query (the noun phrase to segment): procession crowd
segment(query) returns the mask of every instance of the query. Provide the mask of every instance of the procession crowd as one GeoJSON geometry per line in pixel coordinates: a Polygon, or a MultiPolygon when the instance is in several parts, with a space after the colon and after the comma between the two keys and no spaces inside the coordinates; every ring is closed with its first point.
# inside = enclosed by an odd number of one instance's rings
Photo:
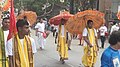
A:
{"type": "Polygon", "coordinates": [[[110,45],[109,47],[105,49],[106,50],[102,53],[101,60],[101,67],[120,67],[120,50],[119,52],[120,46],[120,23],[115,22],[115,21],[111,23],[111,26],[109,30],[105,23],[102,24],[98,29],[94,28],[94,21],[90,19],[88,20],[87,21],[85,27],[82,32],[82,34],[74,34],[68,31],[65,26],[67,21],[65,20],[67,19],[60,19],[60,23],[58,25],[50,24],[48,20],[45,18],[39,18],[33,27],[31,27],[30,23],[30,22],[25,15],[23,19],[19,19],[16,21],[16,25],[17,33],[10,39],[8,39],[9,33],[10,23],[10,19],[11,18],[7,17],[2,18],[2,22],[0,29],[0,67],[34,67],[34,63],[33,58],[35,53],[37,52],[36,47],[35,41],[31,36],[31,28],[33,29],[34,28],[36,32],[36,36],[38,37],[37,41],[39,45],[39,49],[44,50],[46,42],[46,39],[49,35],[51,30],[52,34],[53,32],[53,37],[55,37],[55,40],[53,40],[57,45],[57,49],[61,63],[64,64],[66,59],[67,61],[69,57],[68,50],[72,50],[71,47],[71,43],[74,38],[78,38],[80,40],[79,45],[83,46],[84,50],[84,54],[81,60],[84,66],[85,67],[94,67],[94,65],[96,62],[98,54],[99,49],[104,49],[104,44],[107,39],[110,45]],[[99,37],[101,41],[101,45],[98,44],[98,39],[99,37]]]}

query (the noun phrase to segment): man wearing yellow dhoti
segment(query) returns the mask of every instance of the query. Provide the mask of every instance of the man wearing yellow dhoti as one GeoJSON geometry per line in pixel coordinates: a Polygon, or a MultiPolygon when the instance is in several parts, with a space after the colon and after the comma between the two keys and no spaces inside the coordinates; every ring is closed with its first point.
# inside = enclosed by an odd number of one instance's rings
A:
{"type": "Polygon", "coordinates": [[[0,29],[0,67],[8,67],[8,58],[6,57],[8,57],[6,48],[6,44],[7,38],[9,31],[9,26],[10,22],[9,18],[3,18],[2,25],[2,27],[0,29]]]}
{"type": "Polygon", "coordinates": [[[9,58],[9,67],[34,67],[33,58],[33,54],[37,52],[36,51],[35,41],[28,36],[27,36],[30,30],[29,29],[29,22],[28,24],[27,20],[21,19],[22,20],[18,20],[16,24],[17,30],[18,30],[18,34],[16,34],[14,38],[10,39],[7,43],[8,54],[9,58]]]}
{"type": "Polygon", "coordinates": [[[88,20],[87,22],[87,26],[83,31],[83,37],[85,42],[84,43],[84,54],[82,58],[82,62],[85,67],[94,67],[95,61],[96,63],[97,56],[98,46],[97,39],[97,35],[96,31],[93,27],[93,21],[92,20],[88,20]]]}
{"type": "Polygon", "coordinates": [[[61,24],[59,25],[58,36],[58,40],[57,51],[59,52],[60,58],[60,62],[61,60],[63,65],[65,62],[66,61],[63,61],[68,59],[68,47],[66,39],[66,32],[67,32],[64,26],[65,20],[63,19],[61,19],[61,24]]]}

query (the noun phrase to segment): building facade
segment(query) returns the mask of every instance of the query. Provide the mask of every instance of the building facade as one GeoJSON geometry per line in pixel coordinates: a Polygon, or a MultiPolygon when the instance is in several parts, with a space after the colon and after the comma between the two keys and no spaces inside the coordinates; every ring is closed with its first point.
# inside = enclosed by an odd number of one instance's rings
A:
{"type": "Polygon", "coordinates": [[[99,9],[100,11],[105,13],[105,17],[107,21],[115,19],[117,19],[116,15],[118,11],[118,6],[120,6],[120,0],[99,0],[99,9]]]}

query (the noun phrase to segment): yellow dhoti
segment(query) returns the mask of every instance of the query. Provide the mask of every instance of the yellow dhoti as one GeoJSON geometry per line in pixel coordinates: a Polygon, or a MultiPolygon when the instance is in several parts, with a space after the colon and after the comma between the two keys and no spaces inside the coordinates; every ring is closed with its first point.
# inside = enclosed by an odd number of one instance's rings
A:
{"type": "Polygon", "coordinates": [[[84,66],[88,67],[86,66],[91,67],[92,67],[96,61],[97,57],[97,50],[96,52],[97,48],[98,47],[94,46],[91,48],[88,46],[84,46],[84,56],[82,58],[82,62],[84,65],[84,66]]]}
{"type": "Polygon", "coordinates": [[[64,27],[62,30],[61,24],[59,27],[58,37],[58,41],[57,50],[59,52],[60,58],[64,60],[68,59],[68,44],[66,42],[66,31],[64,27]],[[64,36],[61,34],[63,34],[62,31],[63,30],[64,30],[64,36]]]}
{"type": "Polygon", "coordinates": [[[59,53],[61,58],[64,59],[68,59],[68,45],[66,44],[65,37],[63,37],[61,36],[59,41],[58,50],[59,53]]]}

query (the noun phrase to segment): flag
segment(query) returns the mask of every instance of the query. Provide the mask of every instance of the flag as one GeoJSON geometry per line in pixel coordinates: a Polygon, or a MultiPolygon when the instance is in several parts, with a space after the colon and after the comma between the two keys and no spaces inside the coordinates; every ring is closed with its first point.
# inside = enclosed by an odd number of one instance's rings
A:
{"type": "Polygon", "coordinates": [[[13,0],[11,0],[11,4],[10,15],[10,25],[9,32],[7,40],[11,39],[13,35],[14,36],[17,32],[16,25],[16,21],[14,13],[14,7],[13,0]]]}

